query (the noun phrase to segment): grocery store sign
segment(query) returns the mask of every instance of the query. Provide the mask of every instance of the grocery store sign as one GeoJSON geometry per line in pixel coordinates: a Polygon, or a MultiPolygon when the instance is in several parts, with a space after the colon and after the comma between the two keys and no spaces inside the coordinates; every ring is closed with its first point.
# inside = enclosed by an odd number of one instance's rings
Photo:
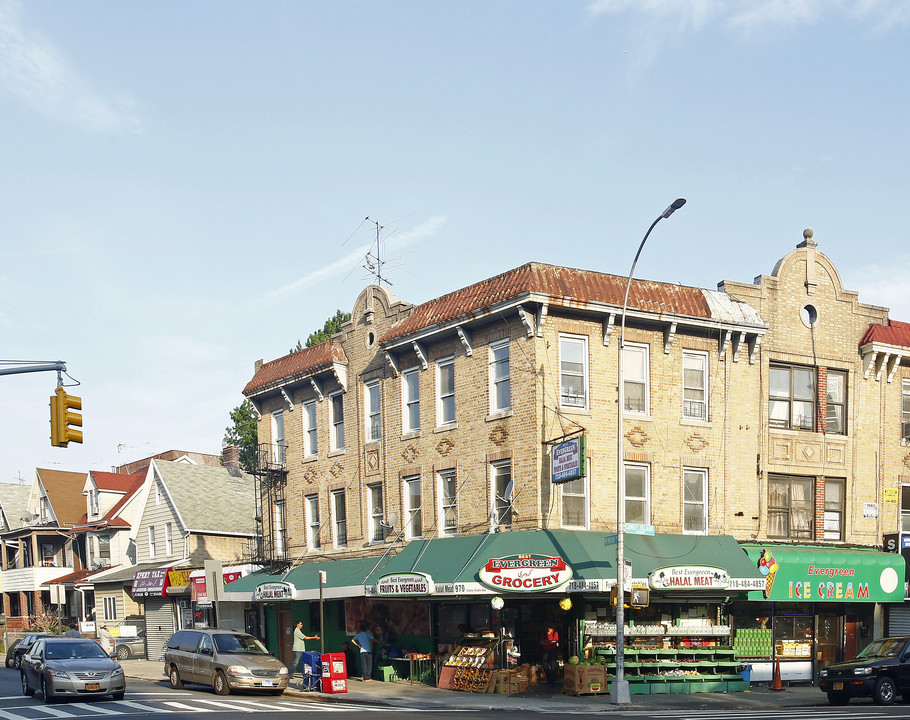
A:
{"type": "Polygon", "coordinates": [[[398,573],[383,576],[378,579],[376,586],[376,594],[380,596],[425,596],[434,593],[434,584],[431,576],[423,573],[398,573]]]}
{"type": "Polygon", "coordinates": [[[296,592],[296,588],[291,583],[283,582],[271,582],[267,583],[263,583],[255,587],[253,600],[258,601],[292,600],[296,592]]]}
{"type": "Polygon", "coordinates": [[[725,589],[730,586],[730,577],[725,569],[706,566],[670,566],[656,569],[649,574],[649,585],[651,589],[660,590],[700,590],[725,589]]]}
{"type": "Polygon", "coordinates": [[[482,583],[498,591],[525,592],[543,592],[561,587],[570,581],[573,575],[571,567],[566,564],[564,558],[533,554],[526,555],[512,555],[499,558],[490,558],[479,573],[479,578],[482,583]]]}

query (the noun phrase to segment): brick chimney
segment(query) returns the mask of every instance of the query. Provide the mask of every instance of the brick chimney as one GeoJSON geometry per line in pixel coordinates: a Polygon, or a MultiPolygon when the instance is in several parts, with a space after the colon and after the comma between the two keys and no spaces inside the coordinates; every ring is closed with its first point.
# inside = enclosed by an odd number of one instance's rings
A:
{"type": "Polygon", "coordinates": [[[223,448],[222,460],[225,468],[227,468],[231,475],[239,475],[240,471],[240,448],[234,445],[228,445],[223,448]]]}

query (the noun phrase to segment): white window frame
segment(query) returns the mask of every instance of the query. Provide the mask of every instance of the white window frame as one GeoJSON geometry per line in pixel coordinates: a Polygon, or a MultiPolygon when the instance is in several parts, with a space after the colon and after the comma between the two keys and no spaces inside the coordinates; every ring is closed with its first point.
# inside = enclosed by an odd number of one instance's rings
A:
{"type": "Polygon", "coordinates": [[[148,532],[149,557],[153,559],[157,557],[157,545],[156,540],[155,525],[148,525],[148,532]]]}
{"type": "Polygon", "coordinates": [[[458,518],[457,495],[458,491],[457,482],[457,472],[455,468],[437,471],[438,501],[438,521],[439,535],[443,537],[449,537],[457,535],[457,524],[458,518]],[[450,511],[454,516],[454,525],[450,526],[446,521],[450,511]],[[452,490],[450,495],[447,490],[447,484],[451,481],[452,490]]]}
{"type": "Polygon", "coordinates": [[[287,553],[287,523],[286,500],[276,500],[274,503],[274,535],[275,551],[276,557],[284,557],[287,553]]]}
{"type": "Polygon", "coordinates": [[[332,539],[333,537],[333,546],[338,549],[347,547],[348,541],[346,514],[346,500],[344,488],[330,491],[330,506],[333,528],[332,539]],[[341,507],[341,513],[339,513],[339,499],[341,507]]]}
{"type": "Polygon", "coordinates": [[[382,436],[382,418],[381,395],[381,386],[379,380],[374,380],[364,384],[365,392],[365,401],[364,405],[365,415],[365,422],[366,442],[372,442],[380,440],[382,436]]]}
{"type": "Polygon", "coordinates": [[[320,529],[319,498],[318,494],[311,494],[304,497],[307,547],[310,550],[315,550],[321,547],[320,529]]]}
{"type": "Polygon", "coordinates": [[[651,469],[649,464],[625,462],[624,464],[625,512],[626,522],[629,522],[629,502],[642,503],[644,510],[641,524],[647,525],[651,525],[651,500],[650,496],[651,476],[651,469]],[[641,471],[645,472],[644,483],[644,496],[629,494],[629,480],[628,476],[630,470],[641,471]]]}
{"type": "Polygon", "coordinates": [[[910,443],[910,379],[902,379],[902,401],[901,422],[900,433],[901,439],[904,444],[910,443]]]}
{"type": "Polygon", "coordinates": [[[316,411],[316,400],[311,400],[303,403],[302,407],[303,411],[303,435],[304,457],[315,457],[318,453],[318,435],[316,411]]]}
{"type": "Polygon", "coordinates": [[[330,447],[330,451],[337,451],[345,449],[344,434],[344,394],[340,391],[329,395],[330,405],[329,403],[331,428],[330,447]]]}
{"type": "Polygon", "coordinates": [[[374,483],[367,486],[367,506],[369,515],[368,519],[369,535],[367,539],[370,544],[378,544],[384,542],[385,538],[385,524],[383,493],[383,488],[381,483],[374,483]]]}
{"type": "Polygon", "coordinates": [[[823,535],[825,540],[843,541],[845,537],[846,478],[826,478],[824,485],[825,495],[824,500],[823,535]],[[840,496],[838,502],[828,494],[829,488],[839,487],[840,496]]]}
{"type": "Polygon", "coordinates": [[[511,506],[514,493],[514,488],[512,466],[512,459],[508,458],[503,460],[495,461],[489,463],[491,498],[491,522],[494,527],[502,526],[507,530],[511,530],[513,522],[513,510],[511,506]],[[513,490],[506,495],[505,490],[511,485],[513,490]]]}
{"type": "Polygon", "coordinates": [[[173,549],[173,529],[172,522],[166,522],[165,527],[165,546],[166,556],[171,556],[174,554],[173,549]]]}
{"type": "Polygon", "coordinates": [[[402,433],[406,434],[420,431],[420,377],[419,368],[415,367],[401,372],[402,410],[402,433]],[[416,413],[416,417],[411,416],[416,413]]]}
{"type": "Polygon", "coordinates": [[[490,414],[506,412],[511,409],[510,353],[510,343],[509,339],[490,343],[488,347],[489,369],[489,397],[490,401],[489,408],[490,414]],[[506,396],[505,400],[501,402],[499,390],[503,388],[506,396]]]}
{"type": "Polygon", "coordinates": [[[455,424],[456,420],[455,365],[454,356],[436,360],[436,385],[437,427],[441,427],[455,424]],[[450,391],[443,388],[443,372],[451,372],[452,380],[450,391]]]}
{"type": "Polygon", "coordinates": [[[635,414],[645,416],[650,416],[650,347],[646,344],[625,342],[623,349],[623,376],[624,383],[623,390],[624,414],[635,414]],[[638,385],[643,387],[643,409],[631,409],[629,405],[630,395],[628,391],[630,385],[638,385]],[[642,377],[629,378],[629,371],[637,365],[642,377]]]}
{"type": "Polygon", "coordinates": [[[588,337],[584,336],[564,334],[560,333],[558,337],[559,341],[559,407],[581,410],[587,410],[589,406],[590,383],[589,366],[588,337]],[[568,353],[563,348],[580,347],[582,358],[580,374],[573,367],[570,372],[564,365],[563,356],[568,353]],[[581,376],[582,395],[568,394],[563,379],[565,377],[577,378],[581,376]]]}
{"type": "Polygon", "coordinates": [[[708,386],[708,378],[709,362],[707,352],[684,350],[682,354],[682,385],[683,391],[682,404],[682,415],[685,420],[709,421],[708,386]],[[698,364],[702,367],[692,369],[701,371],[703,381],[701,387],[688,383],[687,372],[687,361],[698,364]],[[702,396],[700,400],[696,397],[699,392],[702,396]]]}
{"type": "Polygon", "coordinates": [[[583,529],[589,529],[590,523],[590,486],[591,463],[590,459],[586,459],[586,475],[560,484],[561,501],[561,524],[562,528],[583,529]],[[583,505],[583,520],[581,524],[573,524],[567,521],[566,504],[567,498],[571,501],[580,497],[583,505]]]}
{"type": "Polygon", "coordinates": [[[682,489],[683,507],[683,534],[704,535],[708,534],[708,506],[709,472],[707,468],[683,467],[683,485],[682,489]],[[687,517],[686,508],[700,508],[702,520],[700,528],[688,528],[687,523],[687,517]],[[687,479],[697,481],[700,487],[701,499],[689,499],[687,492],[687,479]]]}
{"type": "Polygon", "coordinates": [[[99,534],[95,536],[95,545],[97,553],[96,557],[96,561],[100,562],[106,559],[110,564],[111,556],[111,538],[110,534],[99,534]],[[107,551],[106,557],[102,552],[102,539],[106,539],[107,551]]]}
{"type": "Polygon", "coordinates": [[[284,417],[282,409],[271,413],[272,445],[274,462],[280,465],[284,465],[286,458],[284,417]]]}
{"type": "Polygon", "coordinates": [[[420,475],[402,477],[402,495],[406,513],[405,524],[405,539],[410,540],[422,538],[422,494],[421,479],[420,475]]]}
{"type": "Polygon", "coordinates": [[[100,514],[99,491],[97,487],[96,487],[89,492],[90,504],[90,513],[92,516],[100,514]]]}
{"type": "Polygon", "coordinates": [[[117,606],[117,600],[116,596],[105,596],[102,598],[103,610],[103,619],[106,621],[115,621],[118,619],[117,606]]]}

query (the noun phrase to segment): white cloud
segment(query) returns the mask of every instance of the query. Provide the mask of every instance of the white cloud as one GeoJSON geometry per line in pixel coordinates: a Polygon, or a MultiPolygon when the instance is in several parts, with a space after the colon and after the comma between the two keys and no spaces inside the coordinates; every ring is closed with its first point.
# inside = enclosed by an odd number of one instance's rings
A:
{"type": "Polygon", "coordinates": [[[892,320],[910,322],[910,290],[906,279],[910,276],[910,254],[896,257],[886,265],[870,264],[862,266],[850,273],[850,278],[844,281],[846,288],[858,291],[860,302],[887,307],[890,309],[889,316],[892,320]]]}
{"type": "Polygon", "coordinates": [[[139,132],[140,123],[125,102],[114,102],[94,92],[50,41],[35,32],[28,33],[21,27],[19,13],[21,5],[17,0],[0,0],[0,85],[52,120],[71,124],[86,131],[106,133],[139,132]]]}

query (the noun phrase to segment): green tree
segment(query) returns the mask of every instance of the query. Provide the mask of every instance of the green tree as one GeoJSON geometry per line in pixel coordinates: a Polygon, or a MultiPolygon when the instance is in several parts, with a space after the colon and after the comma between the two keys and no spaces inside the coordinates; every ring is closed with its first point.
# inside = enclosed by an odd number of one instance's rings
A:
{"type": "Polygon", "coordinates": [[[249,472],[255,467],[258,450],[257,414],[251,402],[246,399],[229,413],[232,425],[226,428],[224,439],[225,445],[236,445],[240,450],[240,463],[243,470],[249,472]]]}
{"type": "Polygon", "coordinates": [[[339,332],[343,324],[351,319],[351,314],[343,312],[339,308],[334,316],[326,320],[322,329],[314,332],[309,335],[304,346],[298,339],[297,346],[291,349],[290,353],[298,352],[306,347],[311,347],[330,339],[335,334],[339,332]]]}

